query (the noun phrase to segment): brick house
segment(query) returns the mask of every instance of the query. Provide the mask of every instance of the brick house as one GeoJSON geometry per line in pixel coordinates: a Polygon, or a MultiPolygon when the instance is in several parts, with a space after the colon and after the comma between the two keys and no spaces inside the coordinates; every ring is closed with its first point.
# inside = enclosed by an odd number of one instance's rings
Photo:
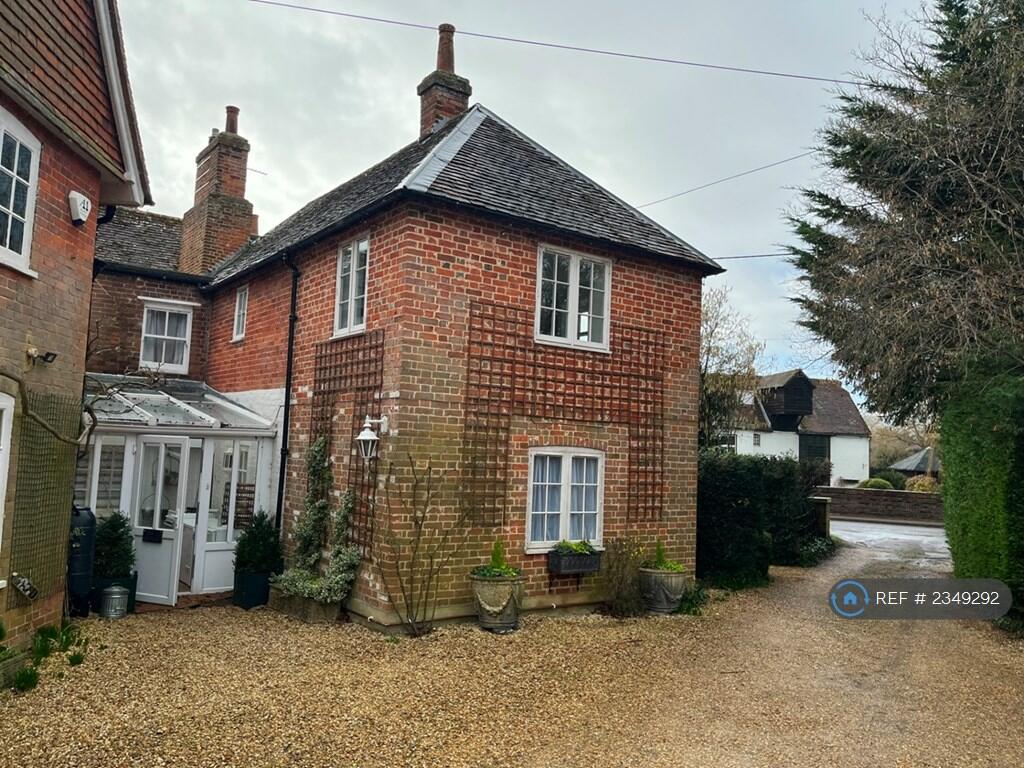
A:
{"type": "MultiPolygon", "coordinates": [[[[694,568],[699,332],[702,277],[722,271],[713,261],[605,190],[480,104],[469,106],[470,82],[454,73],[451,26],[441,26],[437,69],[420,83],[420,138],[367,171],[311,202],[262,237],[252,237],[251,208],[244,203],[244,151],[207,165],[198,157],[197,206],[205,184],[231,198],[215,238],[207,226],[199,256],[187,256],[191,211],[180,220],[180,256],[159,275],[170,291],[196,286],[191,348],[205,350],[190,375],[275,424],[278,445],[273,467],[273,509],[288,541],[306,490],[303,456],[312,439],[323,435],[329,442],[336,495],[352,488],[358,498],[351,536],[367,557],[348,605],[350,612],[383,625],[397,621],[389,599],[390,552],[382,534],[408,522],[385,503],[411,491],[410,459],[422,469],[429,461],[440,480],[431,520],[450,522],[468,510],[471,528],[462,551],[441,576],[438,618],[472,614],[468,571],[485,560],[495,538],[503,538],[512,562],[527,574],[527,608],[593,603],[598,597],[594,578],[550,577],[545,554],[560,539],[586,539],[597,545],[628,533],[665,541],[669,555],[694,568]],[[376,460],[359,459],[353,444],[366,419],[388,418],[376,460]]],[[[133,250],[127,233],[98,254],[105,263],[133,250]]],[[[146,279],[143,254],[121,259],[132,280],[146,279]]],[[[229,114],[226,131],[210,138],[237,146],[237,115],[229,114]]],[[[142,228],[159,226],[151,215],[126,213],[142,228]]]]}
{"type": "Polygon", "coordinates": [[[115,206],[137,206],[151,202],[126,69],[116,5],[112,0],[54,0],[5,4],[0,32],[0,405],[0,619],[8,630],[8,644],[24,644],[37,626],[59,622],[62,611],[75,445],[81,426],[81,403],[87,341],[87,324],[97,221],[115,206]],[[89,202],[92,211],[83,222],[72,218],[70,192],[89,202]],[[72,442],[57,440],[42,423],[72,442]]]}

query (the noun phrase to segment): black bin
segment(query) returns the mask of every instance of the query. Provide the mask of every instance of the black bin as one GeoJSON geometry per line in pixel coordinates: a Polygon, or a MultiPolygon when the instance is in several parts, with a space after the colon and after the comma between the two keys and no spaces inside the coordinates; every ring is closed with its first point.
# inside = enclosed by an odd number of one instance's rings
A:
{"type": "Polygon", "coordinates": [[[67,581],[67,590],[69,602],[69,609],[72,616],[84,617],[89,615],[89,599],[92,582],[96,532],[96,518],[91,509],[78,507],[73,505],[70,526],[70,536],[68,552],[67,581]]]}

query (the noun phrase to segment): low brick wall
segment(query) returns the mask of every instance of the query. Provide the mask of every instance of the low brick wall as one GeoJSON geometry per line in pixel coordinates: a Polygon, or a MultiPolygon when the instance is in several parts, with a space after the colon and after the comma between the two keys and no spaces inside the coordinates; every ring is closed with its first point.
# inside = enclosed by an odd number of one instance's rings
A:
{"type": "Polygon", "coordinates": [[[828,487],[817,487],[814,496],[831,498],[830,513],[833,519],[889,520],[913,523],[942,524],[944,520],[942,494],[905,491],[828,487]]]}

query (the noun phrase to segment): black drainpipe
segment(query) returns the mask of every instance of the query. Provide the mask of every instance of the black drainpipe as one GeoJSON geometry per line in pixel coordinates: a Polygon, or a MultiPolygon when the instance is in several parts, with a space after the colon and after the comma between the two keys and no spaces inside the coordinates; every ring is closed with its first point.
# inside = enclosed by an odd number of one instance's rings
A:
{"type": "Polygon", "coordinates": [[[284,256],[284,263],[292,270],[287,350],[282,427],[283,433],[280,452],[279,471],[275,520],[276,530],[281,530],[282,525],[287,462],[289,455],[290,402],[293,374],[294,348],[295,331],[297,319],[297,294],[300,272],[290,254],[284,256]]]}

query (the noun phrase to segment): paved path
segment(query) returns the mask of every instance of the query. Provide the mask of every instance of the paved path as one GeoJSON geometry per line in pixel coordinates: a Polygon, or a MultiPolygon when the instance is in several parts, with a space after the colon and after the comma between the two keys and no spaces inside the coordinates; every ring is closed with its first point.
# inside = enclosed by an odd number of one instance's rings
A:
{"type": "Polygon", "coordinates": [[[952,563],[943,527],[921,526],[854,521],[832,521],[831,533],[855,548],[866,548],[872,550],[872,555],[878,559],[890,561],[903,561],[903,567],[920,570],[919,575],[947,575],[952,572],[952,563]]]}

